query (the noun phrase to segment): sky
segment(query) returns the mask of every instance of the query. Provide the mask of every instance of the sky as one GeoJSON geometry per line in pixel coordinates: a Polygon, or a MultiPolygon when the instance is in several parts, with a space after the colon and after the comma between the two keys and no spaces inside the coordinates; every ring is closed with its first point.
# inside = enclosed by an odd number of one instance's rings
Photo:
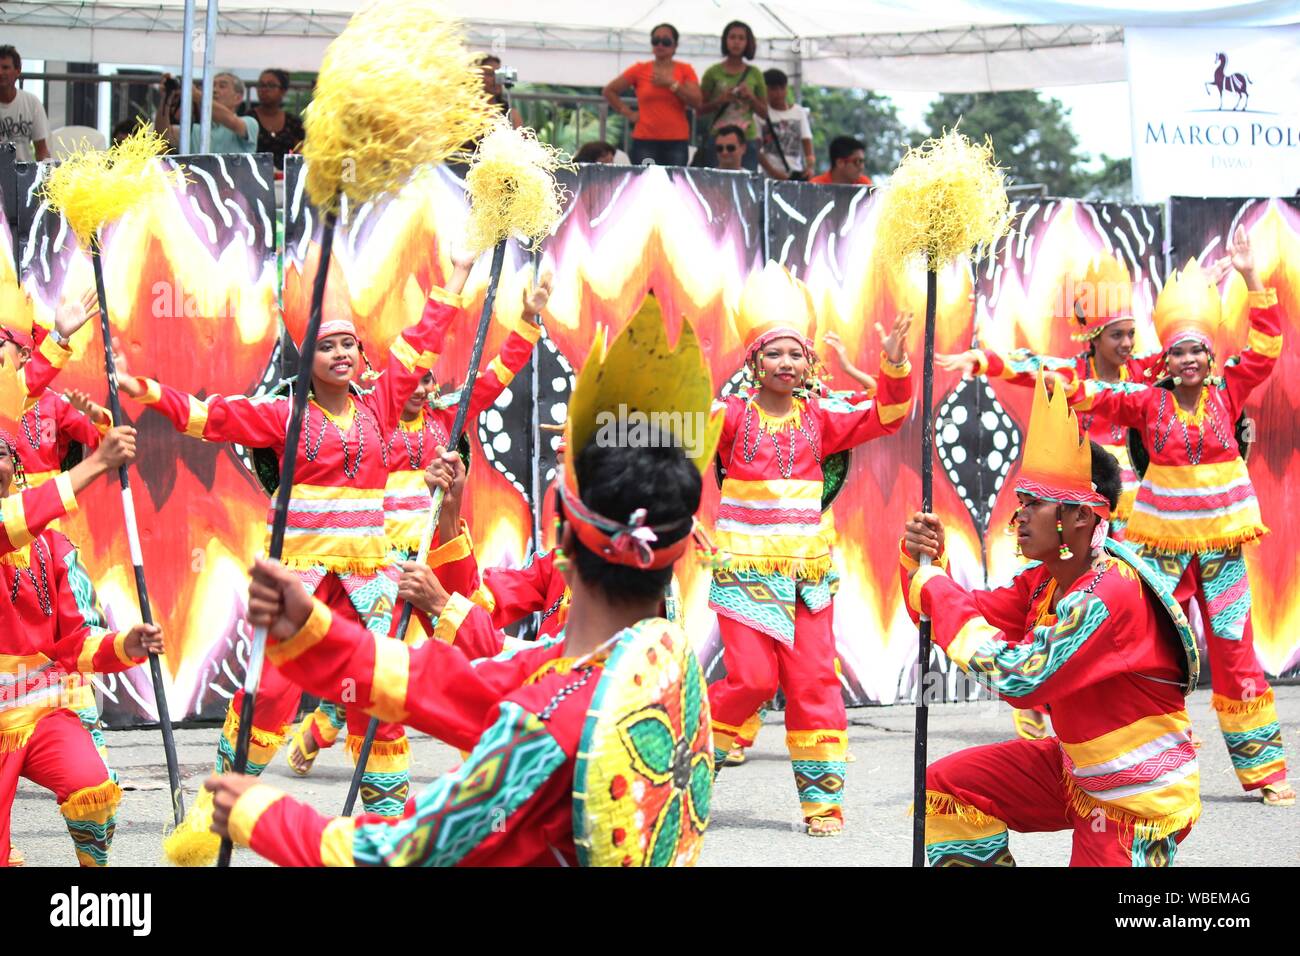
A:
{"type": "MultiPolygon", "coordinates": [[[[1114,158],[1131,157],[1132,151],[1130,111],[1128,84],[1124,82],[1042,88],[1041,94],[1059,99],[1070,111],[1070,119],[1082,152],[1089,154],[1090,166],[1097,167],[1102,153],[1114,158]]],[[[921,128],[929,103],[935,98],[935,94],[912,92],[892,92],[881,90],[883,94],[890,96],[899,109],[900,120],[909,128],[921,128]]]]}

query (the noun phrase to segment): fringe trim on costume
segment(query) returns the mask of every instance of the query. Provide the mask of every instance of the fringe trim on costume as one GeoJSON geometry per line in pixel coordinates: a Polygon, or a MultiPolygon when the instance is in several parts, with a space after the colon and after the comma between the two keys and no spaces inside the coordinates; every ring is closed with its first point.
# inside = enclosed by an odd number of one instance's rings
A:
{"type": "MultiPolygon", "coordinates": [[[[370,753],[372,757],[376,756],[387,757],[409,754],[410,748],[408,739],[404,736],[396,740],[373,740],[370,753]]],[[[350,734],[347,738],[346,747],[355,756],[359,754],[363,740],[363,736],[350,734]]]]}
{"type": "Polygon", "coordinates": [[[416,534],[397,536],[389,535],[389,543],[392,548],[409,552],[417,552],[423,542],[423,535],[422,534],[416,534]]]}
{"type": "Polygon", "coordinates": [[[290,570],[309,571],[322,569],[328,573],[341,574],[351,573],[364,574],[376,574],[389,564],[387,557],[371,558],[350,558],[314,555],[299,557],[287,556],[281,557],[281,563],[290,570]]]}
{"type": "Polygon", "coordinates": [[[201,788],[185,817],[166,837],[163,843],[164,855],[174,865],[184,867],[206,867],[215,863],[219,852],[221,840],[211,829],[213,814],[213,794],[205,788],[201,788]]]}
{"type": "Polygon", "coordinates": [[[847,731],[815,730],[813,731],[787,731],[787,746],[792,747],[813,747],[824,744],[842,744],[847,745],[847,731]]]}
{"type": "Polygon", "coordinates": [[[85,787],[71,794],[59,806],[59,811],[67,820],[94,820],[99,823],[104,823],[122,801],[122,788],[111,780],[106,780],[91,787],[85,787]],[[95,819],[101,816],[105,819],[95,819]]]}
{"type": "Polygon", "coordinates": [[[832,570],[832,558],[828,555],[812,558],[740,556],[728,553],[725,562],[728,571],[750,571],[762,574],[780,574],[803,580],[817,582],[832,570]]]}
{"type": "MultiPolygon", "coordinates": [[[[959,801],[951,795],[943,792],[926,790],[926,816],[939,815],[954,815],[964,822],[974,827],[984,827],[1003,824],[1001,820],[983,812],[973,806],[959,801]]],[[[914,805],[909,810],[909,815],[914,814],[914,805]]]]}
{"type": "MultiPolygon", "coordinates": [[[[252,746],[277,750],[285,742],[287,726],[280,733],[276,733],[260,729],[255,726],[251,729],[250,742],[250,752],[252,746]]],[[[233,707],[228,707],[225,723],[223,727],[222,734],[233,746],[238,737],[240,724],[239,715],[233,707]]]]}
{"type": "Polygon", "coordinates": [[[35,724],[33,723],[18,728],[0,732],[0,754],[5,754],[17,751],[26,746],[35,728],[35,724]]]}
{"type": "Polygon", "coordinates": [[[31,544],[28,545],[9,553],[0,558],[0,566],[9,566],[19,570],[27,570],[30,566],[30,556],[31,544]]]}
{"type": "Polygon", "coordinates": [[[1144,545],[1154,550],[1170,553],[1200,553],[1210,551],[1227,550],[1237,546],[1257,542],[1270,531],[1265,525],[1257,525],[1229,535],[1210,535],[1186,538],[1157,537],[1133,532],[1132,517],[1126,531],[1125,542],[1131,545],[1137,544],[1144,545]]]}
{"type": "Polygon", "coordinates": [[[1271,687],[1262,694],[1249,700],[1235,700],[1213,692],[1211,703],[1212,708],[1215,712],[1237,715],[1251,715],[1275,706],[1274,692],[1271,687]]]}
{"type": "Polygon", "coordinates": [[[1097,810],[1101,811],[1107,819],[1119,826],[1121,833],[1131,831],[1134,837],[1149,840],[1160,840],[1179,832],[1195,822],[1201,814],[1203,808],[1199,799],[1192,805],[1181,811],[1156,819],[1141,817],[1098,800],[1080,789],[1069,771],[1063,768],[1062,776],[1071,809],[1080,816],[1087,818],[1097,810]]]}

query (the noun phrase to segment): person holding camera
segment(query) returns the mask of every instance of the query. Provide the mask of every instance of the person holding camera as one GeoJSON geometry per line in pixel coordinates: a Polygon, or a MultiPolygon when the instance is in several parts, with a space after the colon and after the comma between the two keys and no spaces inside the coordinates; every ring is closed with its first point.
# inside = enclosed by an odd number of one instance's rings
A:
{"type": "Polygon", "coordinates": [[[807,181],[815,164],[813,142],[808,108],[788,102],[788,77],[782,70],[770,69],[763,74],[767,90],[768,113],[765,119],[758,161],[765,173],[772,179],[807,181]]]}
{"type": "Polygon", "coordinates": [[[502,66],[500,58],[493,54],[485,54],[479,60],[485,90],[489,95],[491,102],[506,115],[512,127],[517,129],[523,125],[522,117],[518,109],[512,106],[506,91],[514,81],[512,70],[508,79],[503,79],[498,73],[502,66]]]}
{"type": "MultiPolygon", "coordinates": [[[[236,111],[244,100],[244,83],[232,73],[216,73],[213,84],[210,147],[208,151],[213,154],[250,153],[256,152],[260,127],[255,116],[239,116],[236,111]]],[[[181,90],[179,82],[169,74],[164,74],[160,87],[160,100],[154,123],[159,132],[175,149],[179,142],[179,114],[181,90]]],[[[191,125],[191,152],[198,152],[201,134],[199,122],[191,125]]],[[[193,102],[193,115],[198,118],[201,108],[201,90],[197,84],[191,90],[193,102]]]]}
{"type": "Polygon", "coordinates": [[[686,114],[686,108],[700,109],[701,97],[697,76],[689,64],[674,60],[679,38],[678,30],[672,24],[664,23],[653,27],[651,34],[653,60],[634,64],[605,86],[602,92],[612,109],[634,124],[630,156],[632,164],[688,165],[690,128],[686,114]],[[635,90],[637,107],[634,111],[621,100],[621,94],[630,88],[635,90]]]}

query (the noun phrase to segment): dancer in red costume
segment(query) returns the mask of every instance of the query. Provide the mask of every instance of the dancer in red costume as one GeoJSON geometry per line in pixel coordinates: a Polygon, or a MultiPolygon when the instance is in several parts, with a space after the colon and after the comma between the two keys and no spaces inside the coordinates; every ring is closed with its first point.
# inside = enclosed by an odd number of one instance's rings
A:
{"type": "Polygon", "coordinates": [[[1284,345],[1276,292],[1263,286],[1245,229],[1239,226],[1227,256],[1207,275],[1194,260],[1167,281],[1156,302],[1153,318],[1166,352],[1173,389],[1090,380],[1075,389],[1071,402],[1140,431],[1150,457],[1128,530],[1128,541],[1182,602],[1198,601],[1205,626],[1213,690],[1212,703],[1240,785],[1246,792],[1258,792],[1267,806],[1293,806],[1295,789],[1288,783],[1284,747],[1272,690],[1255,653],[1251,615],[1251,593],[1242,549],[1268,533],[1233,428],[1251,393],[1271,375],[1284,345]],[[1215,339],[1220,330],[1222,308],[1216,278],[1232,268],[1240,274],[1248,291],[1250,327],[1246,348],[1216,371],[1215,339]]]}
{"type": "MultiPolygon", "coordinates": [[[[357,387],[365,356],[351,317],[326,308],[314,357],[301,376],[312,390],[298,450],[283,558],[309,593],[314,593],[338,615],[359,622],[380,637],[390,633],[398,578],[384,530],[383,500],[390,469],[386,446],[408,396],[436,361],[450,327],[461,315],[460,293],[474,259],[458,258],[447,289],[432,289],[419,323],[403,332],[390,348],[387,368],[368,393],[357,387]]],[[[269,448],[280,458],[292,399],[287,396],[254,399],[213,395],[202,401],[153,380],[124,378],[122,390],[166,416],[179,431],[202,440],[237,442],[249,448],[269,448]]],[[[401,725],[388,722],[380,727],[362,779],[361,799],[368,812],[399,815],[409,788],[409,744],[401,725]]],[[[258,695],[248,761],[249,773],[260,774],[281,744],[298,709],[302,689],[272,666],[265,670],[258,695]]],[[[232,766],[243,691],[233,696],[218,746],[218,771],[232,766]]],[[[355,759],[369,721],[359,712],[349,717],[348,747],[355,759]]],[[[211,809],[202,793],[189,810],[196,827],[211,809]]]]}
{"type": "MultiPolygon", "coordinates": [[[[712,775],[707,707],[702,671],[682,630],[656,615],[674,561],[688,549],[702,482],[715,440],[706,440],[693,459],[676,447],[603,447],[593,418],[580,423],[584,452],[564,470],[560,545],[572,561],[566,573],[574,596],[566,629],[557,639],[476,663],[438,639],[414,648],[377,638],[308,599],[276,564],[259,561],[250,593],[250,618],[270,631],[268,654],[284,670],[319,693],[331,694],[342,680],[352,680],[367,709],[386,720],[402,720],[471,752],[460,769],[443,777],[411,801],[402,820],[328,818],[248,776],[211,777],[216,830],[281,865],[670,865],[694,862],[707,821],[712,775]]],[[[689,325],[671,352],[663,331],[641,324],[638,335],[622,335],[603,358],[587,362],[570,406],[600,412],[621,400],[634,408],[675,407],[674,398],[641,386],[670,379],[686,386],[676,414],[708,416],[709,375],[689,325]],[[638,362],[658,375],[628,376],[638,362]]]]}
{"type": "Polygon", "coordinates": [[[911,317],[900,316],[887,336],[879,326],[884,357],[876,400],[851,403],[805,394],[815,362],[808,330],[814,315],[806,288],[773,262],[751,277],[742,297],[740,322],[745,331],[746,363],[756,384],[752,392],[728,397],[719,452],[724,472],[714,543],[727,557],[727,567],[714,573],[708,598],[719,619],[727,676],[709,688],[717,762],[720,767],[744,725],[779,686],[785,690],[787,743],[809,835],[839,834],[843,826],[842,806],[847,745],[847,720],[838,676],[830,609],[836,576],[831,567],[831,545],[822,528],[823,457],[897,431],[911,404],[910,366],[904,350],[911,317]]]}
{"type": "MultiPolygon", "coordinates": [[[[390,469],[384,496],[385,530],[396,564],[402,568],[418,551],[433,502],[425,481],[425,471],[434,459],[435,449],[447,444],[455,416],[455,403],[432,404],[433,374],[427,371],[403,406],[401,415],[388,440],[387,453],[390,469]]],[[[472,423],[489,408],[527,362],[542,330],[537,321],[551,294],[551,275],[542,276],[537,289],[524,289],[521,315],[508,323],[510,330],[500,352],[479,375],[474,385],[467,420],[472,423]],[[521,316],[534,316],[533,322],[521,316]]],[[[320,750],[331,746],[348,721],[346,705],[325,699],[303,721],[291,738],[285,754],[292,770],[301,776],[309,773],[320,750]]],[[[440,542],[447,542],[465,532],[454,518],[451,522],[440,521],[440,542]]],[[[431,563],[440,560],[449,550],[444,546],[430,552],[431,563]]],[[[419,630],[412,626],[406,635],[409,643],[423,638],[419,630]]]]}
{"type": "MultiPolygon", "coordinates": [[[[123,671],[142,663],[149,652],[161,653],[164,647],[158,626],[140,624],[119,633],[106,630],[95,602],[93,587],[68,538],[48,527],[53,520],[76,509],[75,494],[103,475],[134,459],[135,429],[118,427],[85,461],[37,488],[27,489],[16,437],[0,431],[0,586],[0,684],[7,688],[0,703],[0,847],[9,847],[10,814],[20,776],[54,792],[82,866],[107,866],[121,792],[70,702],[80,694],[81,674],[123,671]]],[[[16,862],[6,853],[0,864],[16,862]]]]}
{"type": "Polygon", "coordinates": [[[1073,830],[1072,866],[1167,866],[1201,810],[1198,765],[1184,698],[1196,682],[1198,662],[1194,638],[1173,596],[1126,545],[1107,536],[1107,520],[1121,492],[1118,464],[1096,444],[1080,438],[1076,420],[1060,393],[1051,400],[1039,385],[1016,489],[1018,544],[1033,561],[1009,586],[989,591],[967,591],[944,571],[944,527],[934,515],[918,513],[908,522],[902,548],[902,580],[910,614],[930,616],[935,643],[957,664],[1016,706],[1044,706],[1051,712],[1056,736],[1041,740],[1016,740],[962,750],[930,765],[926,778],[926,852],[934,866],[1014,866],[1007,833],[1073,830]],[[918,569],[922,554],[938,563],[918,569]]]}

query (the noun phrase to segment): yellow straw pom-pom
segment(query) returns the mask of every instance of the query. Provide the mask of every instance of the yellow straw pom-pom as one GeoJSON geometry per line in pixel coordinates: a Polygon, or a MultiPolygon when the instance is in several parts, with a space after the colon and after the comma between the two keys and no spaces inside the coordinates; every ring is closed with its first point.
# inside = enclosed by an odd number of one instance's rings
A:
{"type": "Polygon", "coordinates": [[[991,140],[976,145],[954,129],[909,150],[885,187],[878,234],[882,252],[891,259],[906,260],[920,254],[926,258],[928,268],[935,271],[981,244],[991,244],[1008,230],[1011,220],[1003,172],[995,165],[991,140]]]}
{"type": "Polygon", "coordinates": [[[466,242],[472,251],[482,251],[513,235],[521,235],[533,243],[546,236],[560,219],[566,190],[555,181],[554,172],[567,164],[558,150],[537,140],[532,130],[526,128],[514,129],[503,119],[498,119],[479,146],[466,177],[471,206],[466,242]]]}
{"type": "Polygon", "coordinates": [[[135,132],[107,151],[83,146],[51,169],[41,188],[42,195],[52,209],[64,217],[82,245],[88,247],[99,228],[118,219],[129,210],[164,194],[172,184],[184,178],[183,170],[168,174],[157,160],[169,148],[166,140],[152,127],[142,122],[135,132]]]}
{"type": "Polygon", "coordinates": [[[214,865],[219,854],[221,839],[211,829],[213,818],[213,793],[205,788],[201,788],[194,802],[180,824],[176,826],[163,842],[164,854],[169,862],[180,867],[204,867],[214,865]]]}
{"type": "Polygon", "coordinates": [[[325,51],[312,102],[305,115],[306,190],[313,204],[320,210],[336,210],[340,193],[351,202],[362,203],[401,186],[417,166],[441,163],[481,136],[500,113],[488,98],[474,54],[464,47],[458,23],[435,0],[382,0],[359,11],[325,51]]]}

